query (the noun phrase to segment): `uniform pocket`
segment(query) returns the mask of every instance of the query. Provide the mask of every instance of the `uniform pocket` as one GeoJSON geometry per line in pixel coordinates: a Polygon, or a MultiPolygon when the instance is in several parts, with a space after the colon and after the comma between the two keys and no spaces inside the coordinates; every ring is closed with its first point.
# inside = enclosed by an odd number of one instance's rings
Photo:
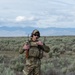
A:
{"type": "Polygon", "coordinates": [[[29,56],[35,57],[39,57],[39,49],[34,47],[30,48],[29,52],[29,56]]]}

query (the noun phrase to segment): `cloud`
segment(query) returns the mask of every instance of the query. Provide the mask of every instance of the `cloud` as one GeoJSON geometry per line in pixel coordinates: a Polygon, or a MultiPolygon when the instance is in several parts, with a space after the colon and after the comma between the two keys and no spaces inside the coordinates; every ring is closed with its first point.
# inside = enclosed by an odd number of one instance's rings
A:
{"type": "Polygon", "coordinates": [[[36,19],[34,16],[27,17],[23,16],[17,16],[15,20],[16,20],[16,22],[28,21],[32,21],[36,19]]]}
{"type": "Polygon", "coordinates": [[[26,26],[43,28],[52,27],[75,27],[75,1],[73,0],[67,0],[69,1],[65,0],[67,1],[63,0],[64,1],[56,0],[45,0],[47,1],[43,0],[45,1],[41,0],[35,0],[37,1],[33,0],[32,1],[30,0],[21,0],[23,1],[17,0],[8,0],[4,1],[4,0],[0,2],[0,11],[1,9],[0,16],[0,26],[11,26],[12,28],[12,26],[16,27],[14,26],[22,27],[26,27],[26,26]]]}
{"type": "Polygon", "coordinates": [[[23,16],[18,16],[17,18],[16,16],[16,21],[19,22],[26,20],[25,19],[25,17],[23,16]]]}
{"type": "Polygon", "coordinates": [[[1,26],[14,27],[18,27],[16,26],[21,27],[31,26],[31,27],[35,25],[36,25],[36,20],[37,22],[38,18],[34,16],[18,16],[14,18],[0,18],[0,28],[1,26]]]}
{"type": "Polygon", "coordinates": [[[75,16],[72,15],[72,13],[75,13],[73,12],[71,13],[71,15],[57,15],[55,14],[55,15],[49,15],[49,16],[45,16],[44,18],[43,16],[38,16],[38,17],[37,16],[18,16],[14,18],[0,18],[0,26],[8,26],[8,27],[27,27],[28,26],[28,27],[39,27],[39,28],[47,28],[47,27],[59,27],[59,28],[67,28],[67,27],[71,27],[72,28],[75,27],[74,23],[75,24],[75,16]],[[72,15],[72,16],[71,15],[72,15]]]}

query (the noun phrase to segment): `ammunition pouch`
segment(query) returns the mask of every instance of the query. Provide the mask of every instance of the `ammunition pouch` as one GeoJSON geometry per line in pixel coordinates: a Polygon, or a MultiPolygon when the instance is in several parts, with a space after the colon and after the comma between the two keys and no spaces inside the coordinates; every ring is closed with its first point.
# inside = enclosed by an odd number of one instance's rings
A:
{"type": "Polygon", "coordinates": [[[36,42],[30,42],[30,49],[26,51],[26,58],[31,57],[37,58],[41,59],[43,56],[43,51],[40,46],[37,45],[36,42]]]}
{"type": "Polygon", "coordinates": [[[37,47],[31,47],[29,50],[29,57],[40,58],[40,60],[43,56],[43,51],[37,47]]]}

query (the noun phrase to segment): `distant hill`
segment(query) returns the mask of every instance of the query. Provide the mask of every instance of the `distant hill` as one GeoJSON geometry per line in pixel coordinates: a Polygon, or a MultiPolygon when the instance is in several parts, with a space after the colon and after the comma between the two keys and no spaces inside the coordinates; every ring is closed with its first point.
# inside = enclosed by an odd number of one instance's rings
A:
{"type": "Polygon", "coordinates": [[[54,36],[67,35],[75,35],[75,28],[60,28],[52,27],[46,28],[42,28],[28,27],[10,27],[2,26],[4,27],[0,27],[0,36],[7,35],[8,36],[12,35],[12,37],[14,33],[14,37],[16,34],[16,37],[18,33],[18,37],[20,35],[21,36],[22,35],[23,36],[28,34],[32,34],[31,33],[34,29],[38,29],[41,33],[41,35],[50,36],[54,36]],[[22,33],[22,34],[21,35],[21,33],[22,33]]]}

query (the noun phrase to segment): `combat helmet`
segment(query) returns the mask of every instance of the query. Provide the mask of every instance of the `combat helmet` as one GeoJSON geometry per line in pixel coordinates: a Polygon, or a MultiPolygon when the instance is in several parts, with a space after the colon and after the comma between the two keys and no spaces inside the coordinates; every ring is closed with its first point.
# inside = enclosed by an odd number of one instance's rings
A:
{"type": "Polygon", "coordinates": [[[32,38],[33,36],[33,35],[37,33],[40,38],[40,32],[36,29],[32,31],[31,36],[32,38]]]}

